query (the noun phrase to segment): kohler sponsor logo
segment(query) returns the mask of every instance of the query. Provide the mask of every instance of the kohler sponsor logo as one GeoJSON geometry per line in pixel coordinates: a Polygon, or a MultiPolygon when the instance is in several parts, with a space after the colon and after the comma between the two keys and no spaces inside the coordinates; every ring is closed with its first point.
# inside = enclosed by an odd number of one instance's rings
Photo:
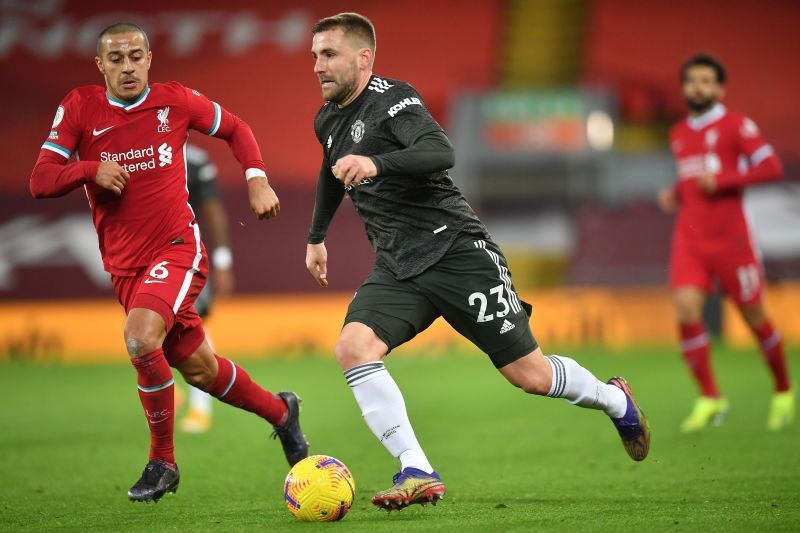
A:
{"type": "Polygon", "coordinates": [[[405,98],[396,104],[391,107],[388,111],[389,116],[393,117],[402,110],[411,105],[423,105],[420,99],[416,97],[409,97],[405,98]]]}

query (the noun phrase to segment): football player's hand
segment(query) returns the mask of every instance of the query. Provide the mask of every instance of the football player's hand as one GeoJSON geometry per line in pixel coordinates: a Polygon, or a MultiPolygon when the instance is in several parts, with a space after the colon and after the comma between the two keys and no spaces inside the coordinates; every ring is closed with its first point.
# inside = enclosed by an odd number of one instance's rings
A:
{"type": "Polygon", "coordinates": [[[667,214],[673,214],[677,209],[678,203],[675,191],[673,188],[668,188],[660,191],[657,197],[657,203],[662,211],[667,214]]]}
{"type": "Polygon", "coordinates": [[[234,276],[231,268],[224,269],[212,269],[213,283],[213,290],[216,295],[222,297],[226,297],[233,293],[234,285],[234,276]]]}
{"type": "Polygon", "coordinates": [[[375,164],[370,157],[351,154],[338,159],[332,170],[335,177],[342,182],[346,189],[351,186],[357,187],[363,180],[377,175],[377,169],[375,164]]]}
{"type": "Polygon", "coordinates": [[[328,287],[327,272],[327,251],[323,242],[318,244],[307,244],[306,266],[310,273],[321,287],[328,287]]]}
{"type": "Polygon", "coordinates": [[[100,162],[95,179],[95,183],[101,187],[109,190],[120,196],[127,182],[130,178],[129,173],[121,166],[117,162],[111,161],[100,162]]]}
{"type": "Polygon", "coordinates": [[[716,191],[717,187],[716,176],[712,173],[704,173],[698,177],[698,183],[701,189],[708,194],[712,194],[716,191]]]}
{"type": "Polygon", "coordinates": [[[280,210],[279,199],[265,177],[254,177],[247,181],[250,206],[251,209],[260,220],[267,219],[277,216],[280,210]]]}

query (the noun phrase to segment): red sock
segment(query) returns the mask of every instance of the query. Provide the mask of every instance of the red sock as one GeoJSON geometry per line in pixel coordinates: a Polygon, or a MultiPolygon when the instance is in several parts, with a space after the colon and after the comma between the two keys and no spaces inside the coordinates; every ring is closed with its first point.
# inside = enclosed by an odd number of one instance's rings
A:
{"type": "Polygon", "coordinates": [[[775,392],[784,392],[790,389],[789,379],[782,339],[779,332],[775,330],[770,322],[766,321],[762,326],[754,330],[754,333],[758,338],[761,350],[774,378],[775,388],[775,392]]]}
{"type": "Polygon", "coordinates": [[[698,385],[703,396],[718,398],[719,394],[710,363],[710,352],[709,341],[704,326],[700,323],[693,324],[680,324],[681,347],[683,356],[698,385]]]}
{"type": "Polygon", "coordinates": [[[140,400],[144,408],[150,430],[151,438],[150,459],[163,461],[175,465],[173,436],[174,422],[174,383],[171,370],[163,354],[163,350],[160,348],[147,354],[132,358],[132,362],[137,371],[138,376],[137,380],[140,400]]]}
{"type": "Polygon", "coordinates": [[[249,374],[240,367],[231,361],[214,354],[218,364],[218,374],[215,380],[205,391],[223,402],[256,414],[274,425],[280,425],[284,423],[288,408],[282,398],[262,388],[250,378],[249,374]]]}

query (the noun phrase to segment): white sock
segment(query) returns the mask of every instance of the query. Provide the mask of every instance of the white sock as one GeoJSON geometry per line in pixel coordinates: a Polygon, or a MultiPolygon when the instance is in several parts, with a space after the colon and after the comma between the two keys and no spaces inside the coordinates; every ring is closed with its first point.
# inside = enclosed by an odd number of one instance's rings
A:
{"type": "Polygon", "coordinates": [[[401,469],[412,467],[430,473],[434,471],[418,442],[408,418],[403,396],[397,385],[386,369],[383,362],[378,361],[357,366],[344,372],[348,385],[352,390],[362,412],[362,416],[373,433],[391,454],[400,459],[401,469]]]}
{"type": "Polygon", "coordinates": [[[627,399],[623,391],[617,387],[599,381],[595,376],[572,359],[567,357],[551,355],[546,357],[550,363],[552,370],[552,384],[547,396],[565,398],[573,404],[586,408],[602,410],[611,418],[623,418],[627,409],[627,399]]]}
{"type": "Polygon", "coordinates": [[[210,415],[212,407],[212,397],[207,393],[194,387],[189,387],[189,410],[196,410],[210,415]]]}

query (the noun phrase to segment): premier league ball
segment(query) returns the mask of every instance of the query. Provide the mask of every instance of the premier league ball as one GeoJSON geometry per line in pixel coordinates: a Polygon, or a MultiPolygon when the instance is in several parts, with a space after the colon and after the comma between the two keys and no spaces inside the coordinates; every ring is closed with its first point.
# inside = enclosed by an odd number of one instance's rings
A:
{"type": "Polygon", "coordinates": [[[294,465],[285,480],[284,489],[285,502],[290,511],[298,520],[306,522],[317,522],[341,520],[346,514],[354,501],[355,487],[353,478],[349,470],[341,461],[327,455],[312,455],[294,465]]]}

